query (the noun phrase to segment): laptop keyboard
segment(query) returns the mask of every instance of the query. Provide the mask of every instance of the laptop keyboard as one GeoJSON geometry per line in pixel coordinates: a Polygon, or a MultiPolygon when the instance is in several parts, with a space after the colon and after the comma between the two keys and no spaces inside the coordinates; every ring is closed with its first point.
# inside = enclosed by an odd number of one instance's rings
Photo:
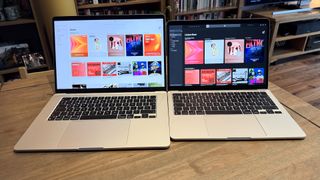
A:
{"type": "Polygon", "coordinates": [[[275,104],[268,95],[264,92],[218,92],[214,93],[177,93],[173,94],[174,110],[174,115],[191,115],[230,114],[281,114],[281,112],[275,104]]]}
{"type": "Polygon", "coordinates": [[[104,119],[126,119],[149,118],[156,118],[156,96],[113,96],[111,97],[68,97],[62,98],[58,105],[48,119],[49,121],[56,120],[81,120],[104,119]]]}

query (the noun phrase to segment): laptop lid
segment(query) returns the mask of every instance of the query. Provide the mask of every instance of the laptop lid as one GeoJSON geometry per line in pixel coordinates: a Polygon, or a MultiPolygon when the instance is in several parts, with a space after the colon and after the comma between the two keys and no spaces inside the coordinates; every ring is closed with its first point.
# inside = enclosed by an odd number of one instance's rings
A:
{"type": "Polygon", "coordinates": [[[172,21],[167,23],[168,39],[168,58],[169,90],[227,90],[232,89],[236,90],[245,89],[267,89],[268,85],[268,57],[269,21],[265,19],[249,19],[247,20],[213,20],[191,21],[172,21]]]}
{"type": "Polygon", "coordinates": [[[147,91],[166,90],[166,83],[165,78],[166,72],[164,41],[164,24],[165,20],[163,15],[134,15],[124,16],[93,16],[57,17],[53,18],[55,73],[55,84],[56,92],[61,93],[100,92],[147,91]]]}

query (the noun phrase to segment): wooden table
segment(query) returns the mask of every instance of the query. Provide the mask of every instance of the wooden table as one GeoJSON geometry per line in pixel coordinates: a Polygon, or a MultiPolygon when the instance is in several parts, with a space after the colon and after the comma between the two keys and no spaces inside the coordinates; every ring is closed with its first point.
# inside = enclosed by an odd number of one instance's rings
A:
{"type": "Polygon", "coordinates": [[[0,94],[0,179],[159,179],[265,179],[320,179],[320,111],[315,108],[271,83],[271,89],[275,95],[284,105],[288,107],[288,111],[305,131],[308,136],[305,140],[252,141],[207,141],[173,142],[168,150],[138,150],[116,151],[81,152],[21,153],[14,153],[12,148],[52,95],[53,77],[51,73],[40,73],[37,77],[6,83],[2,88],[0,94]]]}

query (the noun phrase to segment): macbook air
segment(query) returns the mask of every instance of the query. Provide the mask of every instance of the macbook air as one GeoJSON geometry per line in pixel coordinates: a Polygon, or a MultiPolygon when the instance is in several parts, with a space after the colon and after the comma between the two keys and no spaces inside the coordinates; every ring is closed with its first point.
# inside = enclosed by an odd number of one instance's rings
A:
{"type": "Polygon", "coordinates": [[[192,21],[172,21],[167,24],[168,38],[168,57],[169,91],[168,96],[170,123],[170,135],[172,139],[179,140],[240,140],[263,139],[303,139],[306,135],[284,108],[268,89],[268,71],[269,21],[263,19],[249,20],[226,20],[192,21]]]}
{"type": "Polygon", "coordinates": [[[150,148],[168,148],[170,143],[168,120],[168,115],[166,85],[166,70],[164,40],[164,15],[132,15],[130,16],[76,17],[57,17],[53,19],[53,24],[55,56],[55,93],[14,147],[14,151],[43,151],[92,150],[150,148]]]}

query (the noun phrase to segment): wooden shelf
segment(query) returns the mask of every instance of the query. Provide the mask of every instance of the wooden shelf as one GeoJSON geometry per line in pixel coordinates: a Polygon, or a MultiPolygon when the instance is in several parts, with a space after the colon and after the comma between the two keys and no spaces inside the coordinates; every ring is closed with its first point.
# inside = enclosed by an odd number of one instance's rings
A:
{"type": "Polygon", "coordinates": [[[239,9],[235,6],[227,6],[225,7],[220,7],[208,9],[197,10],[184,12],[179,12],[174,15],[176,16],[180,16],[185,15],[196,14],[207,13],[214,12],[223,11],[234,10],[239,9]]]}
{"type": "Polygon", "coordinates": [[[112,3],[114,2],[108,3],[91,4],[81,5],[80,6],[79,4],[78,9],[85,9],[100,8],[115,7],[128,6],[133,5],[148,4],[155,3],[159,3],[162,1],[160,0],[133,0],[129,1],[120,3],[112,3]]]}
{"type": "Polygon", "coordinates": [[[320,31],[316,32],[314,32],[302,34],[296,35],[282,36],[278,36],[276,39],[277,42],[282,41],[294,39],[305,37],[312,36],[312,35],[316,35],[320,34],[320,31]]]}
{"type": "Polygon", "coordinates": [[[27,77],[27,71],[25,67],[14,67],[12,68],[0,70],[0,82],[4,82],[4,77],[2,76],[7,74],[19,72],[21,80],[22,79],[28,78],[27,77]]]}
{"type": "Polygon", "coordinates": [[[320,48],[317,49],[316,49],[305,51],[294,50],[290,49],[286,50],[278,50],[274,51],[274,55],[271,58],[271,62],[269,63],[271,63],[280,59],[287,58],[289,57],[301,55],[315,52],[320,51],[320,48]]]}
{"type": "Polygon", "coordinates": [[[35,20],[33,19],[23,18],[19,18],[19,19],[11,21],[1,21],[0,23],[0,27],[7,26],[18,25],[22,24],[26,24],[35,23],[35,20]]]}

